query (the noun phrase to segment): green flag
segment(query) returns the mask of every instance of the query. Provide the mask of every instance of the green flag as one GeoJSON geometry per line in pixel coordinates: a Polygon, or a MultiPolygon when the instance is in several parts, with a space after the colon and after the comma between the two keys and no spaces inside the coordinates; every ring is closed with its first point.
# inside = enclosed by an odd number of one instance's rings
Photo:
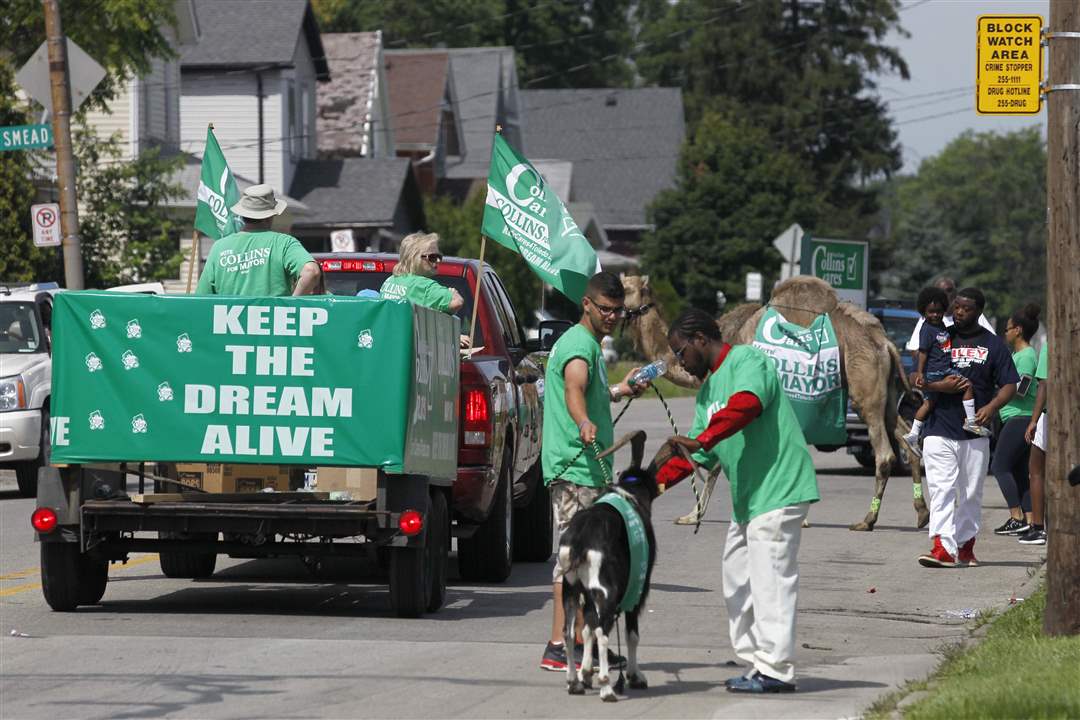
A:
{"type": "Polygon", "coordinates": [[[601,269],[595,252],[558,196],[548,189],[542,176],[528,160],[513,149],[500,135],[495,134],[481,232],[496,242],[520,254],[539,277],[575,302],[581,302],[588,279],[601,269]]]}
{"type": "Polygon", "coordinates": [[[206,144],[202,161],[200,181],[197,192],[197,207],[194,224],[195,228],[215,240],[238,231],[242,228],[243,222],[229,210],[240,198],[238,187],[210,126],[207,131],[206,144]]]}

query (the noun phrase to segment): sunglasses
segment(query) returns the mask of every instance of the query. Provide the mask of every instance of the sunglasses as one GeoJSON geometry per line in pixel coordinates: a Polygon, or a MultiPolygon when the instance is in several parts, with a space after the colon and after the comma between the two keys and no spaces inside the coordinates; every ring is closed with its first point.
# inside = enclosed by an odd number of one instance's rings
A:
{"type": "Polygon", "coordinates": [[[673,354],[676,360],[681,364],[683,363],[683,355],[688,347],[690,346],[690,342],[686,342],[681,348],[677,349],[672,348],[673,354]]]}
{"type": "Polygon", "coordinates": [[[421,255],[421,258],[433,263],[437,263],[441,262],[444,256],[439,253],[431,253],[429,254],[421,255]]]}
{"type": "Polygon", "coordinates": [[[599,304],[590,298],[585,298],[589,300],[590,304],[598,310],[603,316],[613,316],[617,317],[622,316],[625,312],[625,308],[617,306],[607,306],[599,304]]]}

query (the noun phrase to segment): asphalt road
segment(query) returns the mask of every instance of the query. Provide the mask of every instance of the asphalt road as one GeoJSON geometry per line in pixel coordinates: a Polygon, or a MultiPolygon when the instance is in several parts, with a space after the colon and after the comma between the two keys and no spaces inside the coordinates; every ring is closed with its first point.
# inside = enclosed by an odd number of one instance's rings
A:
{"type": "MultiPolygon", "coordinates": [[[[1044,551],[991,535],[987,527],[1002,522],[1005,512],[993,477],[986,481],[983,529],[976,548],[982,567],[958,570],[924,570],[914,560],[929,544],[924,531],[915,531],[909,480],[894,476],[874,533],[852,533],[846,528],[865,514],[874,482],[847,455],[814,453],[823,500],[812,508],[800,555],[802,576],[799,610],[799,694],[751,698],[725,693],[722,681],[735,674],[720,590],[720,557],[731,506],[721,483],[699,533],[671,522],[691,508],[692,494],[686,482],[664,495],[655,507],[659,555],[649,607],[643,619],[640,658],[651,687],[608,706],[593,692],[584,698],[567,696],[563,674],[539,671],[538,664],[550,624],[550,565],[519,564],[505,585],[463,583],[452,568],[447,604],[440,613],[417,620],[397,620],[388,609],[388,590],[372,568],[335,563],[314,576],[298,560],[248,561],[219,558],[217,574],[205,581],[169,580],[162,575],[155,555],[134,556],[125,566],[113,565],[103,604],[70,613],[52,613],[41,596],[36,547],[28,522],[34,501],[16,497],[13,474],[0,475],[0,718],[260,717],[599,717],[849,717],[904,680],[925,676],[938,661],[934,650],[968,636],[972,622],[959,616],[987,608],[1000,609],[1029,592],[1044,551]]],[[[659,402],[641,399],[631,408],[617,430],[642,428],[650,432],[649,456],[670,429],[659,402]]],[[[681,430],[691,421],[692,400],[671,403],[681,430]]]]}

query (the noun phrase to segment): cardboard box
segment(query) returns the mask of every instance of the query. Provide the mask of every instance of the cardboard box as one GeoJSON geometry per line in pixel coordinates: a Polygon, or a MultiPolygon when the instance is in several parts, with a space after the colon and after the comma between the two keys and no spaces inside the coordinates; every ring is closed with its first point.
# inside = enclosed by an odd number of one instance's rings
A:
{"type": "Polygon", "coordinates": [[[229,493],[260,492],[265,488],[270,487],[279,492],[288,492],[291,488],[290,476],[294,474],[293,466],[232,464],[177,463],[178,480],[182,483],[212,493],[229,493]]]}
{"type": "Polygon", "coordinates": [[[378,469],[372,468],[318,467],[315,489],[320,492],[329,492],[342,491],[347,492],[353,501],[366,501],[375,500],[377,493],[378,469]]]}

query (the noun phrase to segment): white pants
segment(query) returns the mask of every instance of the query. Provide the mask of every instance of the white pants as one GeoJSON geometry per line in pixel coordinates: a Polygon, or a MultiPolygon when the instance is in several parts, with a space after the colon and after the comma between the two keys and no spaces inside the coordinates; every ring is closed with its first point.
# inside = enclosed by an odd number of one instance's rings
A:
{"type": "Polygon", "coordinates": [[[983,483],[987,473],[989,460],[989,438],[961,440],[932,436],[925,438],[923,445],[923,458],[928,491],[930,512],[929,537],[939,536],[944,549],[956,558],[958,547],[977,535],[979,529],[983,483]]]}
{"type": "Polygon", "coordinates": [[[801,539],[802,524],[808,513],[809,502],[768,512],[753,518],[746,525],[732,522],[729,527],[723,555],[723,592],[729,620],[730,639],[736,656],[763,674],[785,682],[792,682],[795,675],[794,669],[796,610],[798,582],[797,556],[801,539]]]}

